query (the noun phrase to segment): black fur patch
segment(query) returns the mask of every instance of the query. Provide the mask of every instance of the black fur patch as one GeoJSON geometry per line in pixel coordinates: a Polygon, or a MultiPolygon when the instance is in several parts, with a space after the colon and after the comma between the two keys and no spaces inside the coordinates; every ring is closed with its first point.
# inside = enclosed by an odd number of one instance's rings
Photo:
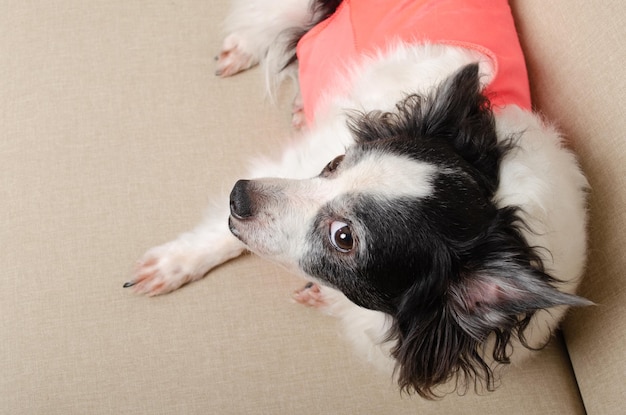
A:
{"type": "Polygon", "coordinates": [[[450,151],[433,151],[428,153],[433,162],[447,164],[462,160],[467,163],[468,171],[484,191],[486,196],[491,196],[498,185],[498,172],[501,159],[512,146],[512,141],[499,142],[495,130],[495,123],[489,100],[480,93],[479,69],[477,63],[462,68],[456,75],[452,76],[429,96],[411,95],[398,103],[395,112],[373,112],[355,115],[349,123],[359,142],[370,142],[388,138],[396,138],[401,137],[419,141],[425,144],[442,148],[447,146],[450,151]]]}

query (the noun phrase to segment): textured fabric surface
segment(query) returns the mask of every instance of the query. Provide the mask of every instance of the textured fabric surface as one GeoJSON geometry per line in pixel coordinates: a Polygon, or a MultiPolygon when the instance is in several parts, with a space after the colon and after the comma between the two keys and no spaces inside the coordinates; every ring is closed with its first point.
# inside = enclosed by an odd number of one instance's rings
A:
{"type": "MultiPolygon", "coordinates": [[[[565,349],[558,340],[522,368],[510,368],[497,393],[452,395],[435,402],[401,396],[390,380],[354,356],[333,319],[289,302],[290,293],[303,283],[276,267],[250,255],[226,264],[201,281],[166,296],[151,299],[134,296],[121,288],[136,260],[149,246],[163,242],[196,224],[208,204],[220,199],[245,170],[245,160],[258,154],[276,155],[278,146],[289,140],[289,105],[276,108],[263,99],[258,69],[225,80],[214,78],[214,56],[219,46],[218,25],[226,13],[226,1],[48,1],[4,1],[0,18],[0,292],[0,414],[8,414],[374,414],[576,414],[584,412],[565,349]]],[[[619,165],[620,132],[605,127],[604,147],[594,147],[588,133],[576,135],[594,186],[594,242],[602,240],[592,261],[602,282],[585,283],[585,293],[604,306],[575,314],[577,323],[569,321],[568,336],[578,354],[577,371],[590,377],[581,383],[589,399],[604,400],[602,393],[620,387],[618,361],[609,354],[607,339],[617,342],[624,332],[624,320],[616,322],[619,297],[617,258],[621,226],[617,202],[623,199],[623,175],[612,179],[621,185],[621,194],[604,180],[619,165]],[[622,322],[620,333],[606,327],[622,322]],[[594,370],[600,357],[609,361],[594,370]],[[601,379],[605,369],[613,378],[601,379]]],[[[577,100],[584,98],[586,112],[574,112],[561,121],[574,132],[621,121],[616,112],[607,115],[605,99],[599,109],[588,96],[598,93],[599,80],[578,91],[570,85],[560,87],[566,100],[554,108],[544,99],[545,111],[559,115],[562,109],[581,109],[577,100]]],[[[588,75],[594,67],[563,67],[559,76],[580,82],[579,70],[588,75]]],[[[570,35],[553,30],[542,41],[556,46],[570,35]]],[[[543,78],[532,80],[548,91],[554,87],[543,78]]],[[[541,10],[546,2],[536,2],[534,9],[541,10]]],[[[604,41],[598,40],[593,48],[601,49],[604,41]]],[[[612,86],[602,91],[612,95],[612,86]]]]}
{"type": "Polygon", "coordinates": [[[626,3],[619,0],[606,1],[600,6],[585,1],[549,2],[537,0],[517,0],[512,5],[518,16],[522,44],[526,51],[535,102],[548,118],[556,121],[580,156],[581,162],[591,184],[590,205],[590,255],[587,274],[580,290],[581,294],[596,302],[597,306],[574,311],[564,325],[567,344],[587,411],[591,414],[623,414],[626,407],[624,385],[626,379],[626,255],[623,248],[626,244],[626,122],[624,115],[626,49],[623,44],[626,33],[626,3]]]}

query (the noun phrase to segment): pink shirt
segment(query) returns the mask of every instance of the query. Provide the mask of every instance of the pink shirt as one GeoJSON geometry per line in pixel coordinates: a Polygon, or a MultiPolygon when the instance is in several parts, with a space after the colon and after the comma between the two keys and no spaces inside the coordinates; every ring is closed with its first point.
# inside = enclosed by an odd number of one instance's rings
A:
{"type": "Polygon", "coordinates": [[[350,63],[357,63],[360,56],[386,50],[388,45],[398,40],[408,43],[443,43],[477,50],[491,59],[496,74],[485,90],[495,108],[513,103],[525,109],[531,109],[531,103],[525,63],[512,16],[507,0],[344,0],[332,16],[318,24],[299,41],[297,48],[299,64],[299,78],[306,119],[310,123],[323,95],[350,63]]]}

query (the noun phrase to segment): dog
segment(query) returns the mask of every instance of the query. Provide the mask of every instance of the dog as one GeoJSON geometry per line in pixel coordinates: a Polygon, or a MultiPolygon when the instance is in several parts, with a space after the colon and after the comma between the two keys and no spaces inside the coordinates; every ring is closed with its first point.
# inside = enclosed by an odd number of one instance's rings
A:
{"type": "Polygon", "coordinates": [[[302,130],[302,139],[285,150],[282,160],[263,164],[235,184],[229,197],[195,229],[166,244],[151,249],[141,258],[131,281],[125,284],[139,294],[161,295],[206,275],[211,269],[247,250],[281,264],[310,282],[293,295],[298,302],[318,308],[341,319],[352,342],[372,362],[391,371],[401,390],[430,398],[438,396],[438,388],[452,381],[455,389],[481,385],[493,391],[500,366],[522,360],[545,345],[569,307],[592,304],[574,293],[585,269],[588,184],[576,160],[557,130],[532,111],[525,64],[509,6],[505,0],[387,0],[236,0],[225,24],[226,34],[217,62],[217,76],[230,76],[263,62],[269,91],[290,77],[299,81],[300,92],[294,103],[293,125],[302,130]]]}

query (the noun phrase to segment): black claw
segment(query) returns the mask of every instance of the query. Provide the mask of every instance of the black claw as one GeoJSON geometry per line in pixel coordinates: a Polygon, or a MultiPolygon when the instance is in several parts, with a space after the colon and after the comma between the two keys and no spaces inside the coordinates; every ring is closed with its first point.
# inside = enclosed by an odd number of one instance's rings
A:
{"type": "Polygon", "coordinates": [[[137,283],[135,282],[126,282],[123,286],[123,288],[128,288],[133,286],[137,283]]]}

